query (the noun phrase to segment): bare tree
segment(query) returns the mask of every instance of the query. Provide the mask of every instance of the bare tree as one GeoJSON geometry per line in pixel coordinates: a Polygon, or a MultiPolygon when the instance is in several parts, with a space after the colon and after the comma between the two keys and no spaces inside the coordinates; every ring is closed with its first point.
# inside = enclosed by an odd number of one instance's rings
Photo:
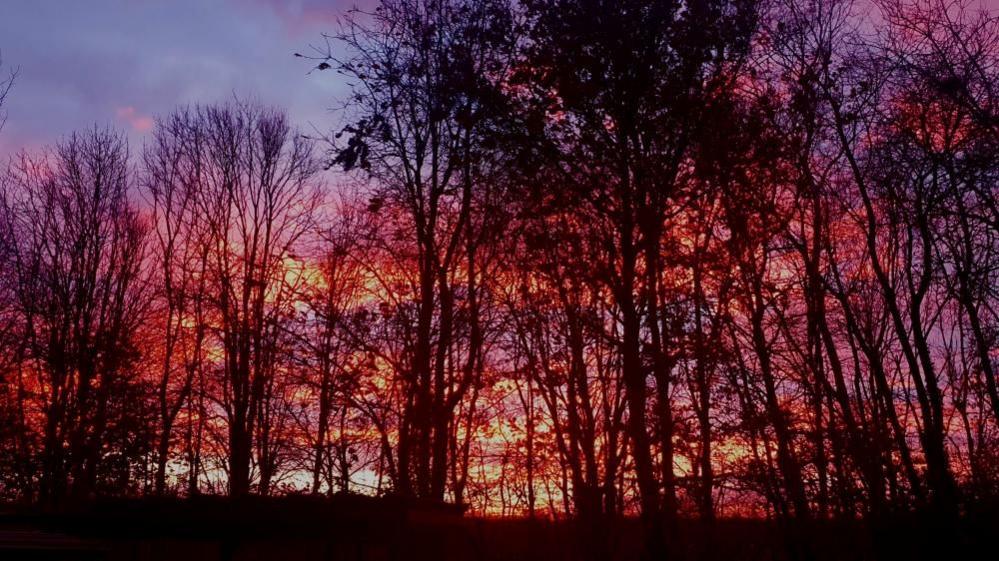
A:
{"type": "MultiPolygon", "coordinates": [[[[293,131],[281,113],[239,101],[224,105],[202,106],[180,111],[160,125],[156,141],[148,153],[150,187],[160,215],[161,262],[167,305],[167,322],[178,336],[192,318],[194,328],[192,354],[181,362],[183,375],[176,394],[168,397],[172,367],[165,357],[160,386],[163,432],[160,446],[168,448],[170,420],[190,390],[192,375],[201,365],[205,333],[201,324],[207,314],[222,357],[211,367],[219,372],[219,394],[211,396],[222,408],[228,427],[226,450],[230,493],[237,496],[250,492],[252,462],[258,467],[258,491],[267,495],[277,474],[281,431],[270,432],[285,394],[281,347],[283,326],[292,310],[295,285],[301,281],[303,266],[297,255],[299,244],[312,226],[312,213],[317,201],[315,176],[318,170],[310,142],[293,131]]],[[[172,346],[167,348],[167,358],[175,351],[172,346]]]]}
{"type": "Polygon", "coordinates": [[[398,481],[401,493],[442,499],[446,490],[454,410],[472,386],[480,369],[483,335],[479,319],[478,287],[484,268],[477,250],[493,216],[483,213],[496,185],[485,178],[491,168],[491,151],[483,141],[496,120],[498,102],[502,100],[498,84],[511,60],[509,56],[513,43],[510,12],[504,2],[389,0],[373,13],[348,17],[343,30],[332,38],[345,54],[321,51],[320,70],[334,67],[356,80],[353,102],[349,104],[357,119],[335,136],[347,135],[346,145],[333,139],[334,163],[348,170],[359,168],[378,182],[372,194],[372,211],[393,214],[394,238],[412,244],[405,249],[411,264],[416,311],[414,340],[406,363],[397,374],[402,378],[407,398],[398,431],[398,481]],[[468,337],[460,366],[455,361],[456,344],[462,340],[457,315],[466,304],[469,310],[468,337]]]}
{"type": "MultiPolygon", "coordinates": [[[[7,114],[4,110],[3,107],[16,79],[18,73],[17,69],[12,69],[8,71],[6,78],[0,79],[0,130],[2,130],[6,122],[7,114]]],[[[0,68],[3,68],[3,60],[1,55],[0,58],[0,68]]]]}
{"type": "MultiPolygon", "coordinates": [[[[209,295],[207,267],[210,247],[207,228],[199,216],[198,205],[207,164],[206,158],[198,153],[201,140],[190,110],[181,110],[158,124],[151,142],[144,151],[143,185],[151,203],[155,249],[157,300],[159,305],[154,316],[163,333],[162,346],[156,348],[162,354],[159,379],[156,385],[159,425],[154,483],[156,494],[166,492],[167,465],[171,454],[175,423],[182,409],[191,397],[196,377],[203,374],[208,326],[206,306],[209,295]]],[[[196,489],[197,467],[192,464],[188,468],[196,489]]]]}
{"type": "Polygon", "coordinates": [[[307,305],[297,346],[303,353],[303,387],[309,388],[310,402],[303,415],[302,424],[312,446],[309,463],[312,479],[311,492],[318,493],[325,482],[327,493],[350,492],[353,472],[364,465],[356,450],[364,444],[351,437],[359,412],[353,400],[360,397],[350,353],[358,348],[350,332],[351,316],[361,304],[362,296],[363,267],[356,254],[362,250],[363,225],[359,223],[364,211],[348,198],[335,203],[331,226],[324,227],[311,283],[304,287],[303,300],[307,305]]]}
{"type": "Polygon", "coordinates": [[[1,222],[13,241],[10,258],[17,309],[24,326],[26,371],[35,378],[43,424],[39,493],[43,500],[59,501],[69,495],[84,497],[101,491],[101,485],[113,484],[124,490],[133,484],[134,450],[117,450],[124,463],[115,465],[106,452],[109,446],[123,445],[115,437],[144,433],[145,397],[141,392],[136,368],[141,355],[136,345],[136,332],[145,314],[146,300],[142,267],[146,226],[128,197],[132,177],[125,138],[112,131],[97,129],[67,137],[52,153],[35,159],[22,154],[4,193],[1,222]]]}
{"type": "Polygon", "coordinates": [[[674,530],[678,506],[675,470],[673,386],[677,352],[664,280],[669,275],[663,255],[667,221],[680,205],[683,173],[704,103],[732,77],[721,72],[745,56],[754,25],[755,4],[700,3],[696,9],[682,10],[679,5],[661,2],[607,2],[585,3],[553,1],[530,3],[533,25],[529,58],[524,71],[540,111],[530,123],[550,139],[554,158],[542,165],[559,170],[557,190],[545,191],[550,183],[537,183],[541,208],[554,203],[571,206],[598,241],[593,265],[614,302],[620,325],[620,353],[627,406],[628,439],[638,486],[647,558],[662,558],[668,551],[663,535],[674,530]],[[655,407],[649,408],[652,387],[655,407]]]}

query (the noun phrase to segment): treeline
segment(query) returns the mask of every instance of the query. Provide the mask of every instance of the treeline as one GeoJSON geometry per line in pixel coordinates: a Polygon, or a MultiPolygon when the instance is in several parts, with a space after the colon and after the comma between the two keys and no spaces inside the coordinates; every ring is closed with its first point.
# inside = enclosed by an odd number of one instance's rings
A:
{"type": "MultiPolygon", "coordinates": [[[[999,18],[962,1],[714,0],[679,2],[644,0],[384,0],[372,13],[350,12],[323,44],[299,56],[351,86],[337,126],[327,138],[305,138],[277,111],[242,102],[184,108],[160,119],[141,151],[130,153],[122,134],[100,128],[68,136],[46,153],[14,157],[4,177],[0,210],[0,493],[12,500],[50,502],[104,495],[365,492],[454,501],[482,513],[575,518],[595,559],[610,555],[612,519],[640,514],[650,558],[667,552],[679,516],[768,515],[793,535],[814,520],[931,513],[942,530],[999,491],[999,314],[999,204],[999,18]]],[[[807,557],[807,542],[791,540],[789,552],[807,557]]]]}

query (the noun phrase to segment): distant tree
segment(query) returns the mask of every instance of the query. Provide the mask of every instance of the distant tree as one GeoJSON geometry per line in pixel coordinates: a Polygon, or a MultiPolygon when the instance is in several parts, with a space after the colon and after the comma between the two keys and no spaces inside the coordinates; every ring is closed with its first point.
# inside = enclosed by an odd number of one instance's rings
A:
{"type": "MultiPolygon", "coordinates": [[[[625,465],[626,440],[623,428],[626,409],[620,364],[616,357],[616,341],[605,332],[603,323],[614,314],[607,304],[607,291],[588,271],[592,239],[576,226],[572,213],[548,216],[545,220],[529,220],[522,226],[512,251],[520,256],[512,271],[508,305],[510,345],[518,378],[526,378],[528,394],[520,399],[533,398],[549,424],[554,455],[567,476],[566,500],[579,528],[581,549],[588,558],[603,559],[610,555],[611,544],[609,522],[622,514],[625,506],[619,498],[618,479],[625,465]]],[[[525,420],[530,445],[541,447],[541,440],[536,435],[538,421],[525,420]]],[[[531,471],[542,472],[544,467],[533,463],[540,455],[534,453],[526,460],[531,471]]]]}
{"type": "MultiPolygon", "coordinates": [[[[304,279],[304,264],[299,256],[301,243],[313,227],[312,214],[319,200],[315,176],[319,169],[310,141],[295,133],[282,113],[240,101],[227,104],[183,109],[160,123],[146,155],[146,180],[157,222],[159,280],[162,284],[165,345],[158,385],[160,428],[157,488],[162,489],[163,462],[169,452],[170,428],[184,401],[191,395],[195,375],[207,367],[211,372],[208,399],[220,405],[228,429],[224,443],[230,495],[239,496],[250,492],[252,467],[256,466],[257,492],[268,495],[277,479],[285,445],[289,383],[285,327],[294,312],[296,288],[304,279]],[[206,365],[209,346],[221,351],[206,365]]],[[[195,413],[199,418],[207,414],[200,406],[195,413]]]]}
{"type": "Polygon", "coordinates": [[[360,399],[356,360],[351,356],[359,347],[351,330],[351,316],[362,306],[364,271],[357,254],[363,251],[364,211],[349,199],[334,203],[335,212],[322,227],[318,255],[311,260],[310,282],[304,287],[301,297],[306,308],[300,319],[302,325],[296,332],[298,340],[294,348],[300,350],[299,361],[303,364],[301,385],[308,391],[309,402],[302,412],[299,422],[312,445],[307,466],[312,476],[311,493],[319,493],[324,483],[327,493],[350,492],[352,473],[366,465],[358,451],[367,444],[360,438],[353,437],[360,416],[362,424],[367,422],[355,401],[360,399]]]}
{"type": "Polygon", "coordinates": [[[228,424],[229,493],[237,497],[250,491],[250,469],[256,448],[260,494],[267,494],[275,474],[274,452],[280,433],[270,432],[273,408],[282,406],[281,356],[282,326],[292,309],[294,284],[299,281],[299,265],[294,262],[300,243],[312,226],[312,213],[318,200],[315,179],[318,169],[310,142],[293,131],[282,113],[241,103],[201,108],[192,113],[191,127],[197,132],[191,154],[204,164],[198,210],[208,234],[208,275],[223,357],[220,401],[228,424]]]}
{"type": "MultiPolygon", "coordinates": [[[[0,485],[0,493],[16,498],[18,491],[26,491],[32,487],[32,469],[23,406],[23,377],[20,368],[21,356],[24,346],[20,340],[20,324],[15,308],[15,293],[12,275],[0,275],[0,347],[6,350],[0,360],[0,426],[6,427],[0,433],[0,485]]],[[[6,122],[6,114],[3,109],[4,103],[13,85],[15,75],[12,71],[0,84],[0,132],[6,122]]],[[[13,255],[9,244],[2,244],[0,248],[0,266],[5,266],[13,255]]],[[[7,185],[8,175],[4,174],[0,176],[0,188],[5,192],[9,189],[7,185]]],[[[11,240],[12,232],[0,230],[0,235],[11,240]]]]}
{"type": "MultiPolygon", "coordinates": [[[[17,70],[13,69],[8,72],[6,77],[0,79],[0,130],[2,130],[6,122],[7,115],[3,108],[6,100],[14,84],[17,74],[17,70]]],[[[1,56],[0,59],[0,69],[3,69],[3,61],[1,56]]]]}
{"type": "Polygon", "coordinates": [[[133,185],[125,137],[106,129],[71,134],[51,152],[35,158],[23,154],[16,163],[0,200],[0,226],[11,242],[5,277],[10,280],[24,345],[19,374],[32,381],[21,386],[31,403],[29,416],[40,415],[38,494],[43,501],[59,501],[69,496],[84,497],[112,490],[120,492],[136,488],[136,477],[148,444],[147,403],[138,368],[142,357],[135,335],[145,316],[147,299],[143,266],[147,227],[127,195],[133,185]]]}
{"type": "MultiPolygon", "coordinates": [[[[205,349],[209,334],[208,309],[210,290],[207,268],[211,246],[208,227],[200,217],[199,203],[204,194],[202,181],[207,170],[207,161],[197,153],[201,140],[190,110],[180,110],[158,123],[151,140],[143,152],[142,185],[151,205],[153,238],[151,260],[154,264],[157,305],[151,318],[162,333],[162,345],[156,347],[160,364],[158,381],[155,386],[159,425],[154,482],[155,493],[166,493],[167,467],[172,450],[176,419],[192,396],[196,379],[203,377],[206,359],[205,349]]],[[[196,490],[198,467],[192,462],[189,466],[189,490],[196,490]]]]}

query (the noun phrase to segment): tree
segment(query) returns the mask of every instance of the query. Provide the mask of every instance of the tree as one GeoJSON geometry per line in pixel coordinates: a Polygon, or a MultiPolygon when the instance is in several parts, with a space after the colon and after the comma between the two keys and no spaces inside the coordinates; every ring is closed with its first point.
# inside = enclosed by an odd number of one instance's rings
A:
{"type": "MultiPolygon", "coordinates": [[[[9,71],[7,77],[1,80],[0,81],[0,130],[2,130],[4,125],[6,122],[7,115],[3,108],[7,98],[14,84],[17,74],[17,70],[15,69],[9,71]]],[[[0,57],[0,68],[2,68],[3,62],[2,57],[0,57]]]]}
{"type": "Polygon", "coordinates": [[[105,488],[134,489],[133,470],[146,452],[145,400],[138,372],[141,357],[135,336],[146,312],[145,274],[142,268],[147,227],[126,195],[132,183],[125,138],[114,131],[96,129],[68,136],[53,151],[35,159],[22,154],[13,170],[2,198],[0,226],[13,242],[7,262],[24,348],[20,358],[22,375],[34,379],[19,390],[31,393],[42,419],[38,492],[41,500],[53,502],[103,492],[105,488]]]}
{"type": "Polygon", "coordinates": [[[725,72],[745,55],[754,26],[755,10],[753,3],[699,2],[687,11],[669,2],[590,2],[528,2],[532,26],[528,60],[524,63],[525,82],[534,95],[539,114],[534,123],[550,140],[548,151],[555,157],[547,164],[560,171],[557,187],[563,191],[547,195],[570,204],[599,240],[592,245],[599,249],[595,263],[620,315],[620,349],[627,407],[628,438],[637,479],[648,559],[664,556],[663,528],[671,528],[677,513],[676,484],[674,472],[674,410],[671,397],[675,363],[670,314],[663,289],[666,221],[678,207],[681,177],[704,102],[716,88],[723,88],[734,75],[725,72]],[[649,372],[655,387],[655,426],[649,422],[649,372]],[[659,468],[656,474],[653,440],[650,432],[658,435],[659,468]]]}
{"type": "Polygon", "coordinates": [[[333,163],[348,171],[357,169],[376,182],[371,194],[371,210],[392,217],[385,222],[396,245],[392,252],[404,265],[413,293],[398,296],[415,304],[415,332],[403,364],[394,374],[401,378],[406,399],[397,433],[398,491],[406,495],[443,499],[452,458],[448,457],[455,409],[474,385],[481,367],[483,339],[478,296],[484,268],[480,248],[495,234],[499,215],[490,215],[497,185],[489,180],[496,164],[487,140],[502,113],[500,86],[513,44],[511,14],[504,2],[467,2],[459,0],[388,0],[370,14],[347,18],[343,30],[332,38],[345,54],[321,52],[319,69],[335,68],[356,82],[348,107],[354,120],[332,139],[333,163]],[[463,327],[457,317],[463,307],[470,316],[463,327]]]}
{"type": "Polygon", "coordinates": [[[303,300],[308,310],[302,319],[307,324],[298,332],[301,336],[296,349],[301,349],[304,375],[302,385],[310,389],[310,413],[306,414],[306,429],[313,446],[311,458],[312,492],[317,494],[325,481],[327,493],[351,491],[351,475],[361,464],[357,449],[364,444],[351,436],[360,414],[353,400],[358,399],[357,369],[350,353],[358,348],[350,333],[352,313],[356,311],[362,298],[363,272],[357,253],[363,251],[362,238],[364,228],[360,222],[363,211],[351,202],[340,200],[331,224],[323,232],[319,256],[315,264],[315,277],[304,289],[303,300]]]}
{"type": "MultiPolygon", "coordinates": [[[[166,476],[177,417],[192,395],[197,375],[202,374],[209,326],[206,316],[206,304],[209,297],[207,268],[209,248],[208,233],[198,216],[205,162],[195,154],[198,138],[190,112],[185,109],[158,123],[152,142],[144,150],[143,185],[151,201],[155,251],[157,298],[159,305],[155,317],[160,322],[163,338],[160,375],[156,387],[159,428],[154,486],[157,494],[166,492],[166,476]]],[[[188,468],[192,475],[198,470],[192,465],[188,468]]]]}
{"type": "Polygon", "coordinates": [[[209,343],[222,354],[209,368],[218,373],[218,393],[211,396],[221,406],[228,428],[226,448],[230,494],[237,496],[250,492],[252,462],[257,466],[258,492],[269,494],[278,466],[281,433],[270,425],[285,417],[274,409],[284,407],[283,326],[293,312],[295,287],[302,279],[302,266],[297,257],[298,247],[312,226],[312,213],[318,201],[315,179],[318,168],[310,141],[292,131],[282,113],[238,101],[225,105],[201,106],[179,111],[161,124],[147,158],[149,187],[159,219],[160,262],[164,287],[167,335],[163,373],[159,385],[162,428],[160,450],[169,449],[169,427],[182,402],[189,394],[194,373],[200,369],[209,343]],[[184,359],[180,363],[183,374],[178,388],[171,389],[172,357],[183,331],[193,331],[184,359]],[[205,320],[217,338],[206,344],[205,320]]]}

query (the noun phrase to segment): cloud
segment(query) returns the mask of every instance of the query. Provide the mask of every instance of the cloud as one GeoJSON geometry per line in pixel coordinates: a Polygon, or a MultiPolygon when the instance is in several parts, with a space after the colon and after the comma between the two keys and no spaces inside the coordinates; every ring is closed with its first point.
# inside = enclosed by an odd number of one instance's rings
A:
{"type": "Polygon", "coordinates": [[[155,120],[150,116],[141,114],[132,106],[116,107],[116,115],[118,119],[128,123],[134,131],[142,133],[147,132],[152,129],[155,120]]]}
{"type": "Polygon", "coordinates": [[[372,0],[342,0],[330,2],[329,0],[240,0],[244,2],[249,2],[265,6],[281,21],[286,33],[293,37],[301,37],[323,31],[333,31],[340,14],[353,7],[366,8],[378,3],[372,0]]]}
{"type": "Polygon", "coordinates": [[[322,31],[332,31],[331,21],[355,0],[292,0],[288,3],[269,0],[90,0],[83,2],[36,1],[4,3],[0,20],[0,48],[6,65],[20,67],[19,80],[7,101],[8,122],[0,136],[0,162],[21,147],[50,144],[71,131],[112,123],[122,128],[134,144],[141,145],[157,117],[171,113],[178,105],[222,102],[235,97],[252,98],[287,110],[292,121],[305,129],[329,124],[328,108],[344,84],[333,75],[307,76],[312,65],[291,56],[320,38],[322,31]]]}

